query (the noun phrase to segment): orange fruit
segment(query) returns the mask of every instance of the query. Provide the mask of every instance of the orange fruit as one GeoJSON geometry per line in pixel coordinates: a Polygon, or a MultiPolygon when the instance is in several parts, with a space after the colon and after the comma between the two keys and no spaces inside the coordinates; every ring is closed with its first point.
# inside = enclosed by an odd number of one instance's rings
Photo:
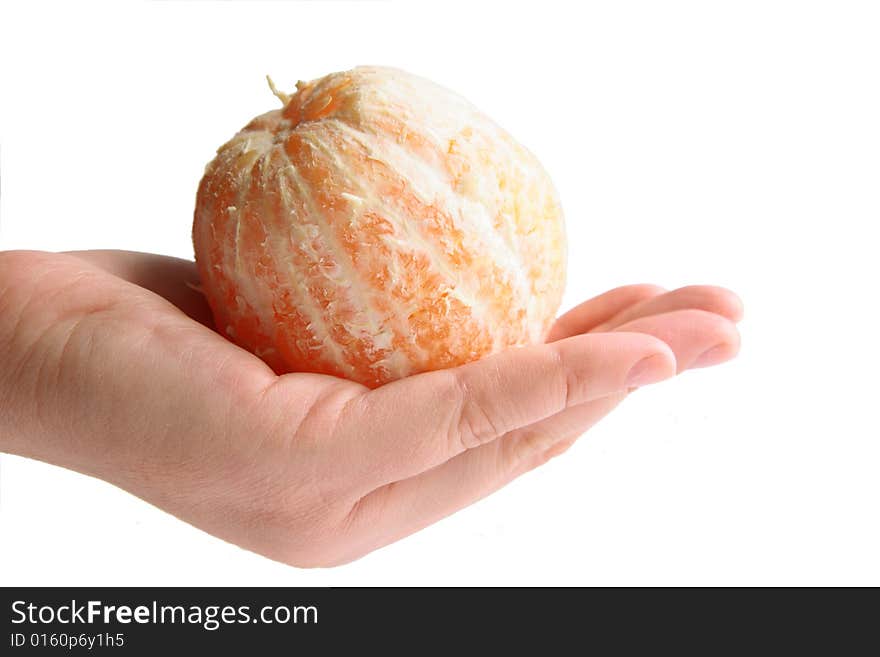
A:
{"type": "Polygon", "coordinates": [[[203,288],[220,332],[266,361],[278,373],[301,371],[337,375],[372,387],[418,372],[456,366],[514,346],[543,341],[558,309],[564,286],[566,251],[562,209],[551,181],[535,157],[463,98],[429,81],[393,68],[360,67],[299,85],[291,96],[275,91],[285,106],[257,117],[220,148],[206,170],[198,190],[193,229],[194,248],[203,288]]]}

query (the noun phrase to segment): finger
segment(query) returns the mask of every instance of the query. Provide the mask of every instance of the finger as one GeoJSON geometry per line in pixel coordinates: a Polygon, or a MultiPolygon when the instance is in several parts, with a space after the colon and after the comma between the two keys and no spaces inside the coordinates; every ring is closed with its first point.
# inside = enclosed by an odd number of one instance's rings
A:
{"type": "MultiPolygon", "coordinates": [[[[564,410],[551,417],[511,432],[503,437],[460,454],[446,463],[414,477],[381,487],[360,500],[349,515],[347,526],[361,554],[416,531],[488,495],[523,474],[564,452],[582,435],[612,410],[627,396],[627,392],[618,392],[564,410]]],[[[628,323],[619,330],[639,330],[663,339],[673,349],[677,361],[684,363],[681,369],[694,365],[702,353],[720,344],[729,357],[735,354],[739,339],[737,329],[730,320],[706,311],[687,310],[646,317],[628,323]]]]}
{"type": "Polygon", "coordinates": [[[737,323],[743,316],[743,304],[737,295],[727,289],[715,286],[688,286],[657,296],[649,298],[625,308],[617,314],[594,327],[594,331],[602,331],[617,327],[637,318],[679,310],[694,309],[702,310],[722,316],[737,323]]]}
{"type": "Polygon", "coordinates": [[[176,306],[190,317],[206,326],[213,328],[212,314],[204,296],[199,290],[199,275],[194,262],[178,258],[149,253],[118,250],[67,251],[66,253],[96,266],[113,275],[158,294],[176,306]]]}
{"type": "MultiPolygon", "coordinates": [[[[445,468],[452,463],[470,459],[489,459],[484,466],[475,465],[468,468],[485,473],[491,465],[503,476],[515,476],[545,461],[548,456],[560,453],[577,438],[617,405],[627,393],[615,393],[603,398],[568,408],[553,416],[514,431],[489,444],[463,454],[434,470],[445,468]]],[[[693,366],[700,355],[722,344],[729,358],[735,354],[735,346],[740,342],[737,330],[729,320],[705,311],[691,310],[652,316],[630,322],[619,330],[642,332],[663,339],[673,351],[680,371],[693,366]]],[[[458,488],[464,495],[470,488],[466,479],[458,479],[458,488]]],[[[478,482],[477,487],[472,489],[475,499],[484,483],[478,482]]],[[[458,472],[462,466],[455,466],[458,472]]]]}
{"type": "Polygon", "coordinates": [[[629,307],[661,294],[665,291],[662,287],[646,284],[619,287],[582,303],[559,317],[548,335],[547,342],[551,342],[587,332],[600,324],[609,320],[629,307]]]}
{"type": "Polygon", "coordinates": [[[729,319],[708,311],[691,309],[670,312],[639,318],[625,323],[615,330],[630,332],[639,332],[651,335],[665,342],[675,354],[678,372],[693,368],[715,365],[733,358],[739,350],[740,336],[735,324],[729,319]]]}
{"type": "MultiPolygon", "coordinates": [[[[562,450],[563,446],[557,444],[560,440],[568,444],[592,426],[601,417],[618,404],[608,405],[609,398],[623,399],[625,393],[616,393],[607,397],[568,408],[553,416],[514,431],[490,444],[497,446],[495,451],[481,447],[458,456],[453,460],[489,458],[493,466],[503,473],[517,472],[516,463],[529,463],[533,458],[542,463],[542,454],[548,450],[562,450]],[[605,409],[599,416],[596,409],[605,409]]],[[[633,321],[620,329],[624,331],[638,331],[663,339],[673,351],[680,371],[693,366],[699,355],[711,350],[718,345],[724,345],[729,358],[735,354],[735,346],[739,343],[737,330],[730,321],[703,311],[677,311],[679,312],[652,316],[633,321]]],[[[464,481],[459,481],[460,488],[466,492],[468,487],[464,481]]]]}
{"type": "MultiPolygon", "coordinates": [[[[699,311],[681,311],[676,313],[651,316],[630,322],[619,330],[626,331],[638,331],[663,339],[672,349],[679,367],[679,372],[694,366],[701,367],[710,364],[695,362],[707,351],[714,357],[726,353],[724,360],[734,357],[739,340],[737,329],[728,320],[699,311]],[[719,345],[723,345],[718,352],[711,351],[719,345]],[[684,325],[689,330],[682,330],[680,325],[684,325]]],[[[589,429],[597,419],[594,409],[607,403],[607,398],[566,409],[551,417],[513,432],[494,442],[503,448],[499,453],[491,455],[497,464],[499,459],[516,462],[528,462],[528,455],[522,452],[528,451],[540,460],[542,451],[553,449],[563,451],[563,445],[555,444],[562,438],[564,443],[570,445],[576,437],[589,429]]],[[[501,468],[505,472],[514,470],[512,462],[501,468]]],[[[469,458],[469,454],[462,454],[459,458],[469,458]]],[[[478,451],[482,454],[488,453],[482,448],[478,451]]],[[[621,401],[625,395],[617,393],[621,401]]]]}
{"type": "Polygon", "coordinates": [[[440,466],[411,478],[381,487],[359,500],[349,513],[345,523],[347,553],[338,556],[339,563],[344,562],[407,536],[489,495],[517,477],[562,453],[575,442],[577,438],[615,408],[626,396],[626,392],[618,392],[565,411],[543,422],[541,430],[520,429],[505,437],[461,454],[440,466]]]}
{"type": "MultiPolygon", "coordinates": [[[[729,321],[722,318],[708,316],[703,311],[683,312],[651,316],[628,323],[618,330],[642,332],[663,339],[673,351],[680,372],[690,368],[707,366],[709,362],[696,362],[702,354],[709,352],[713,359],[726,353],[724,360],[734,357],[739,340],[737,329],[729,321]],[[681,330],[680,324],[684,324],[690,330],[681,330]],[[723,346],[717,352],[711,351],[719,345],[723,346]]],[[[592,408],[604,401],[598,400],[566,409],[551,417],[520,429],[495,442],[513,447],[506,449],[507,454],[512,453],[515,461],[519,462],[528,460],[519,452],[526,449],[538,455],[542,450],[560,447],[555,445],[560,435],[576,437],[589,429],[595,423],[592,408]],[[526,436],[526,440],[517,439],[518,434],[526,436]]]]}
{"type": "Polygon", "coordinates": [[[563,410],[612,393],[668,378],[675,372],[674,354],[665,343],[647,334],[621,333],[585,334],[553,343],[514,349],[456,368],[417,375],[385,385],[361,396],[341,414],[338,431],[328,452],[336,462],[345,461],[344,471],[370,490],[389,482],[412,476],[442,463],[464,451],[479,446],[509,432],[551,416],[563,410]],[[362,426],[381,426],[385,429],[369,439],[363,438],[362,426]]]}

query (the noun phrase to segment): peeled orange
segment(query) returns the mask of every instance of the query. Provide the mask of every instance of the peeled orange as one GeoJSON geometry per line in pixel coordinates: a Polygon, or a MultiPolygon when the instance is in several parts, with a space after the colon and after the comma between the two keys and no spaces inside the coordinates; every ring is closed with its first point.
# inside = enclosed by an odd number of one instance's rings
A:
{"type": "Polygon", "coordinates": [[[195,253],[203,289],[221,333],[266,361],[277,373],[300,371],[337,375],[372,387],[415,373],[459,365],[514,346],[543,341],[560,304],[565,278],[566,250],[562,210],[550,179],[534,156],[462,97],[424,79],[393,68],[360,67],[299,85],[291,96],[276,91],[284,106],[257,117],[220,148],[206,170],[198,190],[193,229],[195,253]]]}

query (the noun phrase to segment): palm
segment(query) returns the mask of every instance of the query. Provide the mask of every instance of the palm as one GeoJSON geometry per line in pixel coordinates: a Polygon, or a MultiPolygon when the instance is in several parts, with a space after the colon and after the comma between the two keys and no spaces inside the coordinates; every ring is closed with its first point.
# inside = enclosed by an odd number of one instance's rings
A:
{"type": "MultiPolygon", "coordinates": [[[[718,322],[718,316],[737,321],[741,314],[741,307],[736,297],[718,288],[686,288],[674,296],[663,296],[664,289],[651,285],[635,285],[616,289],[586,303],[560,318],[549,332],[548,341],[554,341],[582,333],[608,331],[640,331],[659,337],[671,345],[682,369],[701,354],[705,344],[687,338],[718,322]]],[[[234,363],[239,376],[252,378],[257,386],[271,380],[269,368],[258,358],[236,347],[215,332],[210,309],[204,297],[198,290],[198,274],[193,262],[149,254],[114,251],[89,252],[88,259],[114,274],[164,298],[169,304],[153,298],[148,301],[156,316],[169,326],[189,329],[179,334],[193,349],[211,356],[216,361],[234,363]],[[212,330],[204,330],[187,321],[183,315],[212,330]]],[[[613,409],[626,395],[621,394],[591,404],[562,418],[553,418],[526,431],[516,431],[517,441],[531,443],[544,442],[556,453],[561,452],[574,439],[613,409]]],[[[360,385],[344,381],[311,375],[303,382],[302,375],[287,374],[279,380],[292,393],[301,381],[313,389],[320,379],[322,384],[355,394],[365,389],[360,385]]],[[[728,334],[728,353],[715,353],[718,362],[730,357],[735,352],[738,341],[728,334]]],[[[500,443],[486,446],[486,450],[502,448],[500,443]]],[[[508,450],[510,441],[504,441],[503,448],[508,450]]]]}
{"type": "MultiPolygon", "coordinates": [[[[76,409],[69,414],[42,415],[37,427],[59,445],[38,448],[26,443],[16,451],[106,479],[214,534],[273,557],[299,563],[348,560],[419,529],[497,489],[515,477],[565,450],[576,438],[615,407],[628,394],[617,386],[546,413],[532,407],[534,422],[514,422],[516,400],[531,392],[483,387],[489,423],[482,439],[448,441],[437,429],[455,415],[460,390],[446,386],[450,378],[422,375],[371,391],[358,384],[333,377],[304,373],[277,375],[259,359],[220,336],[215,330],[192,262],[155,255],[116,251],[91,251],[62,256],[32,253],[11,266],[11,290],[30,290],[5,302],[32,322],[15,333],[42,336],[44,349],[23,349],[39,362],[21,362],[20,404],[76,409]],[[57,301],[25,314],[40,295],[57,301]],[[448,412],[436,396],[452,391],[448,412]],[[491,409],[499,400],[508,410],[491,409]]],[[[621,287],[582,304],[558,319],[547,341],[565,343],[573,336],[611,332],[623,340],[603,340],[599,356],[610,345],[640,343],[635,334],[647,334],[667,344],[680,370],[727,360],[738,348],[735,322],[742,311],[736,297],[720,288],[694,287],[667,293],[655,286],[621,287]]],[[[566,348],[570,355],[584,348],[572,343],[566,348]]]]}

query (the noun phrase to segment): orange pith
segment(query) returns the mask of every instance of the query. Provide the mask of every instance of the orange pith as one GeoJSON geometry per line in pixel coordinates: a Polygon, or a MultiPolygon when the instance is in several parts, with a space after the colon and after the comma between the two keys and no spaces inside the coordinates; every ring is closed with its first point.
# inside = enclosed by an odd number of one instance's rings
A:
{"type": "Polygon", "coordinates": [[[193,229],[196,260],[218,330],[265,360],[276,372],[305,371],[342,376],[373,387],[410,374],[462,364],[506,348],[543,340],[560,302],[564,283],[565,241],[561,209],[549,178],[532,155],[466,102],[434,84],[394,69],[362,67],[302,85],[283,107],[258,117],[217,151],[199,186],[193,229]]]}

